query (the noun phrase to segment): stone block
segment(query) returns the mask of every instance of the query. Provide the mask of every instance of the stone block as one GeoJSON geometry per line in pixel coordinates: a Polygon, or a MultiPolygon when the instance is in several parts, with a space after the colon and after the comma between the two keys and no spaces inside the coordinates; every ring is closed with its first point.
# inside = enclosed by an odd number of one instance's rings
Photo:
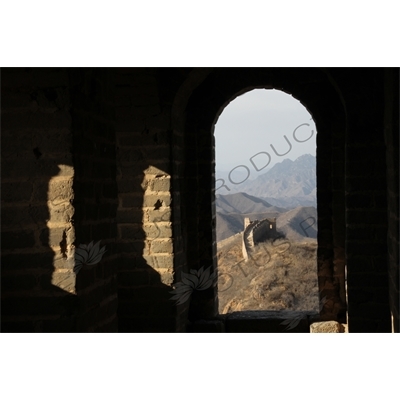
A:
{"type": "Polygon", "coordinates": [[[316,322],[310,325],[310,333],[344,333],[344,327],[339,323],[335,321],[325,321],[321,322],[316,322]]]}
{"type": "Polygon", "coordinates": [[[154,240],[148,241],[150,245],[150,252],[153,253],[172,253],[173,251],[172,239],[165,239],[163,240],[154,240]]]}

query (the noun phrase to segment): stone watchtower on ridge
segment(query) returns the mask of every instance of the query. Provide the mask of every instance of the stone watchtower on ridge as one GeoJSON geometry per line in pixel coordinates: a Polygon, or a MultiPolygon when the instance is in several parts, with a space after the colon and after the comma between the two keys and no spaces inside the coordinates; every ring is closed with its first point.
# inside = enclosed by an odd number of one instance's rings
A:
{"type": "Polygon", "coordinates": [[[268,218],[261,220],[257,220],[251,221],[247,216],[244,220],[244,229],[242,239],[242,247],[243,255],[246,261],[248,258],[248,253],[256,244],[266,240],[270,238],[274,238],[277,236],[276,227],[276,218],[268,218]]]}

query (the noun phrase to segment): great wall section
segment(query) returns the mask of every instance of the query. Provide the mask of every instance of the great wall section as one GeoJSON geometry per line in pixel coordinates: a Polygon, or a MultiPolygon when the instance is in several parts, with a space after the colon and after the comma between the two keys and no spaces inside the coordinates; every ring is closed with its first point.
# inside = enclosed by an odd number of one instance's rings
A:
{"type": "Polygon", "coordinates": [[[253,249],[255,245],[270,238],[275,238],[279,236],[276,230],[276,218],[268,218],[261,220],[256,220],[252,221],[248,218],[244,218],[244,230],[242,234],[242,250],[244,259],[247,261],[249,257],[249,252],[253,249]]]}

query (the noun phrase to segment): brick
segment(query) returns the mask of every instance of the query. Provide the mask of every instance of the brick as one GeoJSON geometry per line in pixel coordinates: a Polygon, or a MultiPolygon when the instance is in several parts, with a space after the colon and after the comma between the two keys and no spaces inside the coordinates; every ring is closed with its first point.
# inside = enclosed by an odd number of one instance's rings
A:
{"type": "Polygon", "coordinates": [[[118,163],[121,165],[131,165],[137,163],[137,161],[143,161],[145,158],[144,153],[142,148],[128,148],[124,147],[118,149],[118,163]]]}
{"type": "Polygon", "coordinates": [[[37,104],[35,104],[34,100],[30,95],[29,91],[16,91],[15,89],[11,90],[10,89],[6,89],[2,85],[2,110],[15,109],[33,109],[31,110],[37,109],[37,104]]]}
{"type": "Polygon", "coordinates": [[[2,228],[9,227],[15,230],[15,229],[19,228],[21,230],[27,229],[33,222],[29,213],[30,209],[25,205],[13,206],[8,205],[6,206],[2,206],[1,215],[1,220],[2,228]]]}
{"type": "Polygon", "coordinates": [[[351,321],[350,314],[355,315],[359,318],[364,318],[374,320],[374,319],[379,320],[383,320],[386,318],[387,321],[390,321],[390,312],[388,304],[380,304],[370,302],[361,304],[355,303],[349,303],[348,307],[349,317],[349,321],[351,321]]]}
{"type": "Polygon", "coordinates": [[[58,316],[71,314],[77,311],[78,301],[76,295],[66,294],[59,296],[51,296],[45,297],[46,296],[15,297],[4,297],[2,300],[2,315],[9,316],[7,315],[19,316],[50,315],[58,316]]]}
{"type": "Polygon", "coordinates": [[[59,287],[61,289],[68,291],[75,291],[76,275],[73,271],[66,273],[54,273],[53,272],[51,281],[52,285],[59,287]]]}
{"type": "Polygon", "coordinates": [[[141,223],[142,221],[144,212],[142,208],[133,208],[129,209],[118,209],[116,218],[118,223],[134,223],[132,222],[141,223]]]}
{"type": "Polygon", "coordinates": [[[33,247],[35,243],[34,232],[26,230],[27,231],[12,231],[8,232],[2,231],[1,236],[1,243],[2,249],[20,249],[33,247]]]}
{"type": "Polygon", "coordinates": [[[103,204],[105,203],[99,205],[99,219],[115,219],[117,215],[117,211],[118,205],[117,201],[111,201],[108,203],[103,204]]]}
{"type": "Polygon", "coordinates": [[[108,320],[106,321],[102,321],[98,326],[97,325],[94,331],[96,334],[97,332],[104,333],[116,333],[119,331],[118,328],[118,322],[117,313],[116,309],[113,313],[112,311],[112,317],[108,320]]]}
{"type": "Polygon", "coordinates": [[[376,288],[387,288],[388,283],[388,279],[387,274],[384,267],[381,267],[381,273],[363,273],[361,264],[358,273],[354,272],[354,266],[348,266],[348,272],[347,279],[348,291],[349,299],[353,288],[361,288],[367,289],[376,288]]]}
{"type": "Polygon", "coordinates": [[[59,224],[66,223],[64,224],[70,223],[74,215],[74,211],[75,211],[72,205],[68,203],[55,207],[50,207],[49,209],[50,213],[49,218],[48,218],[50,222],[55,223],[61,223],[59,224]]]}
{"type": "Polygon", "coordinates": [[[1,323],[1,331],[3,332],[14,333],[23,333],[34,332],[34,322],[36,321],[29,320],[31,321],[26,320],[22,321],[16,321],[6,320],[8,319],[3,317],[1,323]]]}
{"type": "Polygon", "coordinates": [[[119,228],[120,234],[121,239],[131,239],[135,240],[147,238],[151,239],[164,238],[168,238],[172,237],[172,232],[171,223],[158,222],[153,224],[146,224],[142,225],[136,224],[120,224],[119,228]]]}
{"type": "Polygon", "coordinates": [[[370,226],[364,229],[360,229],[359,227],[349,226],[346,233],[348,241],[366,241],[371,240],[386,241],[386,237],[387,231],[386,227],[370,226]]]}
{"type": "Polygon", "coordinates": [[[363,191],[361,192],[368,191],[385,191],[386,187],[386,178],[384,175],[366,177],[364,176],[351,175],[346,178],[346,191],[350,192],[363,191]]]}
{"type": "Polygon", "coordinates": [[[98,217],[99,206],[96,204],[86,204],[84,205],[85,219],[89,221],[97,221],[98,217]]]}
{"type": "Polygon", "coordinates": [[[159,210],[155,210],[152,208],[148,208],[143,210],[143,217],[145,222],[152,222],[156,223],[161,222],[167,222],[171,221],[171,209],[169,208],[160,208],[159,210]]]}
{"type": "Polygon", "coordinates": [[[4,130],[12,129],[13,131],[17,130],[26,129],[26,127],[30,127],[32,129],[59,129],[70,128],[71,124],[71,117],[68,111],[58,111],[51,113],[35,113],[37,112],[29,113],[7,113],[2,116],[2,126],[4,130]]]}
{"type": "Polygon", "coordinates": [[[158,222],[157,222],[153,224],[144,224],[143,226],[143,230],[145,234],[146,238],[156,239],[159,238],[171,238],[172,236],[172,227],[170,223],[158,222]]]}
{"type": "Polygon", "coordinates": [[[44,68],[46,69],[38,68],[2,68],[2,87],[10,87],[15,88],[30,87],[34,86],[38,87],[65,86],[68,84],[68,73],[66,68],[44,68]]]}
{"type": "Polygon", "coordinates": [[[2,275],[1,281],[2,287],[2,292],[15,292],[19,290],[32,290],[38,286],[38,282],[37,278],[33,275],[27,274],[17,274],[19,275],[13,274],[15,275],[2,275]]]}
{"type": "Polygon", "coordinates": [[[376,255],[378,256],[382,254],[386,254],[387,250],[387,245],[385,237],[380,237],[379,240],[369,240],[371,241],[363,240],[364,241],[359,240],[355,242],[348,240],[346,250],[348,258],[349,257],[356,255],[372,256],[376,255]]]}
{"type": "Polygon", "coordinates": [[[60,254],[56,255],[48,248],[46,252],[36,253],[31,252],[27,253],[22,253],[2,254],[1,261],[1,266],[3,271],[24,271],[35,270],[51,272],[55,269],[73,269],[73,258],[64,259],[60,254]]]}
{"type": "Polygon", "coordinates": [[[120,238],[124,239],[137,240],[144,239],[145,237],[145,233],[142,225],[140,224],[124,224],[118,226],[120,233],[120,238]]]}
{"type": "Polygon", "coordinates": [[[166,170],[168,169],[169,171],[170,166],[165,170],[161,169],[162,167],[158,164],[157,163],[157,167],[152,165],[148,166],[143,172],[147,175],[157,175],[168,176],[172,175],[166,170]]]}
{"type": "Polygon", "coordinates": [[[157,269],[155,270],[162,269],[172,269],[173,267],[173,256],[171,255],[143,255],[142,258],[137,260],[136,262],[139,267],[142,263],[143,268],[145,266],[152,266],[150,267],[157,269]]]}
{"type": "Polygon", "coordinates": [[[148,270],[144,269],[139,269],[135,270],[127,271],[122,271],[118,273],[118,283],[119,287],[134,287],[146,285],[150,284],[149,274],[148,270]]]}
{"type": "Polygon", "coordinates": [[[119,194],[119,198],[121,199],[121,205],[123,208],[140,207],[143,205],[143,195],[137,195],[119,194]]]}
{"type": "Polygon", "coordinates": [[[111,198],[113,199],[118,197],[118,189],[116,183],[112,183],[108,184],[104,184],[103,187],[103,194],[104,198],[111,198]]]}
{"type": "Polygon", "coordinates": [[[122,254],[124,253],[129,254],[142,255],[144,250],[144,244],[142,240],[131,240],[129,241],[122,242],[120,241],[118,242],[115,247],[118,254],[122,254]]]}
{"type": "Polygon", "coordinates": [[[37,179],[45,179],[47,180],[54,176],[73,176],[72,155],[67,157],[59,158],[47,158],[41,157],[40,159],[36,159],[33,153],[29,154],[20,153],[19,156],[19,160],[2,164],[2,178],[13,179],[20,178],[37,179]],[[24,158],[24,163],[19,162],[24,158]]]}
{"type": "Polygon", "coordinates": [[[157,209],[157,208],[164,207],[169,207],[171,204],[171,196],[168,194],[161,194],[157,195],[145,195],[143,198],[143,207],[153,207],[157,209]]]}
{"type": "Polygon", "coordinates": [[[350,225],[355,224],[353,225],[360,224],[366,225],[377,224],[382,224],[386,223],[387,219],[387,212],[384,208],[380,210],[365,208],[367,209],[361,210],[347,210],[347,224],[350,225]]]}
{"type": "Polygon", "coordinates": [[[171,253],[173,250],[172,239],[167,239],[169,240],[155,240],[149,241],[150,247],[150,253],[171,253]]]}
{"type": "Polygon", "coordinates": [[[75,236],[74,229],[67,227],[61,228],[62,227],[56,228],[51,228],[43,229],[40,233],[40,240],[43,246],[60,247],[60,243],[66,241],[67,246],[71,245],[75,241],[75,236]],[[64,238],[65,235],[65,240],[64,238]]]}
{"type": "Polygon", "coordinates": [[[27,130],[26,129],[18,131],[18,135],[15,135],[15,131],[9,131],[5,138],[7,146],[19,144],[18,150],[27,151],[31,153],[34,149],[38,150],[40,154],[45,156],[51,154],[68,153],[72,145],[72,134],[70,128],[52,129],[46,129],[42,128],[35,129],[31,128],[27,130]],[[66,147],[60,146],[61,142],[66,147]]]}
{"type": "Polygon", "coordinates": [[[49,320],[44,320],[42,324],[42,331],[48,333],[65,333],[76,332],[77,330],[76,321],[76,317],[72,316],[73,317],[68,317],[60,318],[49,320]]]}
{"type": "Polygon", "coordinates": [[[33,191],[32,182],[12,182],[8,183],[4,181],[1,186],[1,198],[2,202],[10,203],[29,201],[31,197],[33,191]]]}
{"type": "Polygon", "coordinates": [[[111,162],[112,163],[107,163],[103,160],[100,162],[96,163],[96,162],[93,164],[93,168],[94,176],[100,176],[102,180],[105,179],[115,179],[116,175],[116,164],[111,162]]]}
{"type": "Polygon", "coordinates": [[[47,196],[47,200],[51,202],[51,204],[55,206],[62,203],[69,202],[73,197],[73,179],[57,178],[52,178],[48,184],[47,196]]]}
{"type": "Polygon", "coordinates": [[[153,191],[161,191],[166,192],[170,190],[171,188],[170,178],[165,178],[163,179],[155,179],[150,181],[150,189],[153,191]]]}
{"type": "Polygon", "coordinates": [[[131,179],[120,179],[117,181],[118,187],[118,193],[141,193],[147,189],[149,182],[147,178],[142,176],[138,177],[133,176],[129,178],[131,179]]]}
{"type": "Polygon", "coordinates": [[[93,225],[96,237],[102,240],[104,240],[112,238],[116,236],[116,229],[115,231],[115,235],[112,235],[112,229],[113,223],[107,222],[101,222],[103,223],[98,223],[93,225]]]}

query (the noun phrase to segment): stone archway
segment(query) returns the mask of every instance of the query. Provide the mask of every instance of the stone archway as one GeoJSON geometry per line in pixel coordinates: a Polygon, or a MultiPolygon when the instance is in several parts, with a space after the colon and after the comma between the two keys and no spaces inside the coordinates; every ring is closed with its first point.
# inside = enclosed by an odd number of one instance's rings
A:
{"type": "MultiPolygon", "coordinates": [[[[182,140],[181,153],[176,155],[184,161],[178,173],[180,177],[181,216],[183,229],[182,236],[190,239],[185,241],[182,247],[186,256],[184,269],[198,269],[202,266],[212,265],[216,269],[215,207],[214,203],[215,191],[215,147],[213,132],[216,121],[226,105],[239,95],[256,88],[277,89],[290,94],[304,105],[313,117],[317,125],[317,175],[318,231],[318,275],[321,298],[327,299],[321,314],[321,319],[335,319],[345,323],[346,309],[344,267],[345,261],[344,162],[344,141],[346,128],[345,111],[339,95],[328,76],[323,69],[308,69],[230,68],[216,68],[211,71],[199,69],[193,73],[203,74],[191,88],[186,90],[187,105],[181,101],[174,114],[182,118],[174,120],[173,130],[176,138],[182,140]]],[[[218,313],[217,288],[211,288],[194,296],[191,306],[191,319],[214,318],[218,313]]]]}

